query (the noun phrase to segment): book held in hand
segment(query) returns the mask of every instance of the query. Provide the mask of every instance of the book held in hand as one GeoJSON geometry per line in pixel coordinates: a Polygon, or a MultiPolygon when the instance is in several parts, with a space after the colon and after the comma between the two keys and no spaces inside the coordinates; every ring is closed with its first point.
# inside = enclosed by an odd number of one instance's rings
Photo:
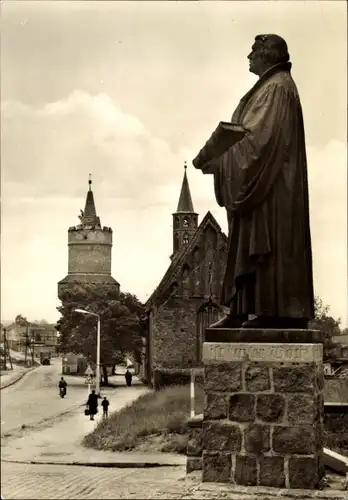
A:
{"type": "Polygon", "coordinates": [[[219,158],[235,144],[243,138],[247,131],[242,125],[236,124],[229,122],[220,122],[215,130],[209,139],[192,162],[195,168],[202,169],[211,161],[219,158]]]}

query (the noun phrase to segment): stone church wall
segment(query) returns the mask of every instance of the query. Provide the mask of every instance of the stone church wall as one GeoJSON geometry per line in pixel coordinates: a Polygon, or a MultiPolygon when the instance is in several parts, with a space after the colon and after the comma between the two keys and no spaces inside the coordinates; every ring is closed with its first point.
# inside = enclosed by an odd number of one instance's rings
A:
{"type": "Polygon", "coordinates": [[[190,368],[196,365],[197,349],[197,340],[196,319],[198,307],[203,302],[200,300],[177,298],[172,298],[166,303],[158,308],[153,317],[152,340],[152,361],[153,369],[179,368],[178,369],[190,368]]]}
{"type": "MultiPolygon", "coordinates": [[[[200,356],[202,339],[198,331],[197,313],[201,305],[206,303],[206,299],[199,298],[195,299],[191,298],[172,298],[155,312],[152,322],[151,349],[152,356],[151,357],[152,384],[156,389],[170,385],[180,385],[190,383],[190,368],[201,368],[200,356]]],[[[197,382],[203,381],[203,370],[201,375],[197,374],[197,382]]]]}

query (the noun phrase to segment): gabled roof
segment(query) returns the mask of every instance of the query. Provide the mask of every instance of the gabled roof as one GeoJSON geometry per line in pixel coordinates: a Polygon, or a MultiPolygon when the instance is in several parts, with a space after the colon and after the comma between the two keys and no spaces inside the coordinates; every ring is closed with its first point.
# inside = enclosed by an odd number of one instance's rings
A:
{"type": "Polygon", "coordinates": [[[185,168],[183,180],[178,204],[177,208],[177,212],[185,212],[194,213],[194,209],[188,181],[186,171],[187,167],[185,163],[184,169],[185,168]]]}
{"type": "Polygon", "coordinates": [[[207,227],[213,227],[218,234],[219,232],[227,244],[227,236],[222,231],[220,226],[209,210],[197,229],[188,245],[180,252],[174,256],[172,261],[165,274],[157,287],[146,302],[145,306],[148,311],[157,299],[160,297],[172,283],[178,279],[181,273],[181,268],[190,254],[194,249],[207,227]]]}

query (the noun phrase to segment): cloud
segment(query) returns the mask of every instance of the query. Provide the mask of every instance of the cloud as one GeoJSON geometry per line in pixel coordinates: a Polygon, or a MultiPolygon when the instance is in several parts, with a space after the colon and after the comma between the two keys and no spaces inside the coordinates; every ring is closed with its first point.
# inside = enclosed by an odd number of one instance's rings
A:
{"type": "Polygon", "coordinates": [[[293,65],[293,73],[301,95],[308,132],[309,143],[321,146],[333,138],[346,141],[346,97],[347,75],[346,10],[344,2],[291,2],[27,2],[2,2],[2,69],[1,90],[3,99],[11,99],[35,105],[61,101],[79,88],[94,96],[104,91],[123,110],[138,117],[152,135],[164,139],[174,147],[191,146],[193,140],[201,141],[218,119],[229,119],[235,106],[242,95],[254,81],[254,77],[249,77],[246,57],[256,33],[280,33],[287,41],[293,65]]]}
{"type": "Polygon", "coordinates": [[[173,152],[169,144],[159,137],[154,137],[137,118],[121,110],[113,100],[105,93],[93,95],[77,90],[66,98],[40,107],[32,107],[16,102],[5,102],[2,107],[2,146],[3,180],[6,186],[15,188],[25,183],[27,195],[46,196],[56,194],[71,196],[86,182],[88,173],[92,173],[96,184],[100,184],[104,196],[112,196],[130,200],[135,204],[155,203],[162,201],[163,187],[178,181],[178,175],[182,176],[184,160],[193,158],[193,153],[187,150],[181,150],[173,152]]]}

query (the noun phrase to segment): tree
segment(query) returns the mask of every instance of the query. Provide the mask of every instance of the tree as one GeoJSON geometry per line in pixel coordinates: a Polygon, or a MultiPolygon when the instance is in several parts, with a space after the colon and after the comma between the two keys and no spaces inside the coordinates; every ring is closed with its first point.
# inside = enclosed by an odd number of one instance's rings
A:
{"type": "Polygon", "coordinates": [[[56,327],[60,334],[59,341],[60,351],[64,353],[70,352],[83,355],[92,363],[96,363],[96,348],[97,322],[95,317],[75,312],[75,309],[84,309],[100,315],[101,329],[101,341],[100,360],[103,371],[104,384],[108,384],[106,368],[122,361],[127,354],[131,354],[137,362],[141,362],[142,354],[143,318],[145,312],[144,307],[135,295],[127,293],[119,293],[113,285],[107,285],[83,284],[76,282],[62,293],[61,298],[62,305],[57,308],[61,315],[56,327]]]}
{"type": "Polygon", "coordinates": [[[329,306],[324,304],[322,300],[318,297],[315,297],[315,318],[309,323],[309,328],[314,329],[320,330],[325,332],[328,340],[333,336],[340,335],[341,333],[340,326],[341,320],[340,318],[336,319],[329,315],[330,310],[329,306]]]}
{"type": "Polygon", "coordinates": [[[25,317],[20,314],[18,314],[15,319],[15,324],[19,326],[25,326],[29,323],[26,317],[25,317]]]}
{"type": "Polygon", "coordinates": [[[340,318],[336,319],[329,315],[330,310],[329,306],[324,304],[322,300],[318,297],[315,297],[315,318],[310,322],[308,327],[311,329],[323,331],[325,335],[324,350],[324,358],[329,359],[333,359],[337,356],[340,349],[339,346],[332,341],[332,337],[342,334],[339,326],[341,322],[340,318]]]}

